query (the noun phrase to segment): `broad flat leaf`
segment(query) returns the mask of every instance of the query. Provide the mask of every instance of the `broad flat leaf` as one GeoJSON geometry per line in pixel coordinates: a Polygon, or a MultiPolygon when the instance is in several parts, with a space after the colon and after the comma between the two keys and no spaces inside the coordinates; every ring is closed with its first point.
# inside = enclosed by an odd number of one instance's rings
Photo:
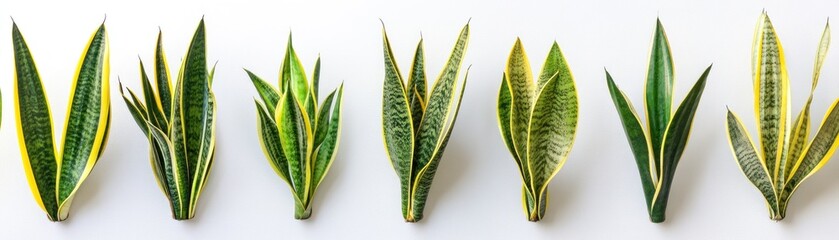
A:
{"type": "MultiPolygon", "coordinates": [[[[527,156],[530,171],[532,175],[531,181],[532,187],[538,195],[542,195],[551,179],[558,173],[567,158],[572,146],[576,131],[578,112],[578,104],[576,90],[570,70],[566,64],[561,64],[554,75],[541,89],[536,99],[532,110],[530,124],[528,129],[527,156]]],[[[540,218],[543,213],[540,210],[540,218]]],[[[545,207],[539,205],[540,209],[545,207]]]]}
{"type": "Polygon", "coordinates": [[[739,118],[732,112],[728,109],[726,127],[731,149],[734,154],[739,167],[744,174],[764,196],[767,205],[771,210],[772,213],[776,212],[778,208],[777,194],[774,187],[767,170],[763,165],[759,155],[758,155],[754,145],[749,138],[749,135],[739,118]]]}
{"type": "Polygon", "coordinates": [[[382,112],[383,136],[386,150],[388,153],[388,157],[392,164],[400,179],[401,186],[402,206],[403,215],[407,216],[410,197],[410,189],[412,185],[413,179],[412,171],[415,141],[410,104],[402,78],[394,59],[388,38],[385,30],[383,29],[384,56],[385,70],[383,89],[383,103],[382,112]]]}
{"type": "MultiPolygon", "coordinates": [[[[653,152],[655,159],[660,159],[659,150],[663,144],[664,134],[671,117],[671,106],[673,102],[674,75],[673,70],[673,64],[669,45],[664,28],[659,19],[657,19],[656,27],[654,36],[645,88],[645,102],[650,139],[653,152]]],[[[656,173],[660,176],[662,166],[657,166],[656,173]]]]}
{"type": "Polygon", "coordinates": [[[15,71],[14,85],[15,115],[19,143],[25,171],[30,188],[38,204],[47,214],[50,219],[54,221],[58,220],[58,203],[56,197],[56,178],[58,166],[56,159],[56,152],[53,135],[52,120],[48,102],[34,60],[26,43],[16,24],[12,26],[12,37],[14,49],[15,71]]]}
{"type": "Polygon", "coordinates": [[[785,140],[789,132],[787,125],[790,119],[788,95],[789,85],[781,44],[768,17],[764,13],[761,17],[764,22],[759,25],[758,40],[754,47],[760,52],[756,56],[755,90],[756,114],[758,120],[758,134],[761,140],[762,155],[771,177],[774,181],[779,181],[777,177],[779,172],[781,162],[784,157],[783,151],[787,143],[785,140]]]}
{"type": "Polygon", "coordinates": [[[70,106],[68,110],[64,131],[62,149],[60,150],[61,160],[59,164],[58,182],[59,220],[65,219],[69,213],[69,205],[75,193],[89,174],[98,159],[100,149],[104,147],[103,142],[107,135],[110,105],[109,86],[109,59],[106,31],[103,23],[92,36],[80,62],[75,79],[72,85],[70,106]]]}
{"type": "Polygon", "coordinates": [[[443,138],[442,136],[446,120],[453,106],[452,101],[454,98],[456,82],[462,60],[464,56],[469,37],[469,23],[461,31],[449,58],[442,71],[433,85],[423,118],[417,131],[416,146],[414,161],[414,174],[415,178],[420,175],[418,169],[425,168],[432,159],[441,143],[443,138]]]}
{"type": "Polygon", "coordinates": [[[687,144],[696,110],[701,98],[711,66],[709,66],[704,72],[677,109],[665,132],[660,155],[662,174],[658,176],[657,189],[653,204],[651,209],[655,216],[657,211],[661,211],[662,217],[669,197],[669,193],[678,163],[687,144]]]}
{"type": "MultiPolygon", "coordinates": [[[[528,166],[528,159],[521,156],[526,156],[527,133],[527,129],[529,125],[531,110],[535,93],[535,87],[529,62],[520,39],[517,38],[509,57],[505,73],[506,78],[509,84],[511,100],[512,106],[510,112],[511,125],[510,129],[512,142],[523,166],[528,166]]],[[[530,179],[530,172],[526,169],[524,179],[530,179]]]]}
{"type": "Polygon", "coordinates": [[[614,103],[621,120],[626,136],[634,156],[641,178],[641,183],[644,193],[648,210],[651,210],[653,197],[654,197],[657,180],[654,174],[654,163],[652,163],[655,159],[652,155],[652,150],[647,140],[647,136],[636,112],[631,103],[624,93],[620,90],[614,82],[610,74],[606,70],[607,83],[614,103]]]}
{"type": "Polygon", "coordinates": [[[570,72],[564,73],[562,71],[567,69],[567,62],[562,53],[557,42],[553,42],[545,61],[539,76],[538,85],[537,89],[541,89],[547,82],[551,77],[558,72],[561,74],[565,74],[570,76],[570,72]]]}

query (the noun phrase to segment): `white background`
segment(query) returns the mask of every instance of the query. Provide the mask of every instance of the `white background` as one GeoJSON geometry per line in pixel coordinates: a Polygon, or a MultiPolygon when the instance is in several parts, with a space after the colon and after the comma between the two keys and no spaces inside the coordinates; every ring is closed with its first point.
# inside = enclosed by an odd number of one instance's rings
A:
{"type": "MultiPolygon", "coordinates": [[[[57,127],[61,127],[74,70],[83,46],[105,15],[111,48],[113,129],[106,151],[75,199],[70,219],[62,223],[50,223],[33,199],[25,179],[14,125],[12,91],[11,20],[0,21],[0,80],[5,108],[0,136],[0,239],[411,239],[601,239],[605,238],[662,239],[767,239],[814,238],[835,239],[839,216],[839,190],[836,186],[839,165],[831,163],[802,186],[792,200],[786,220],[771,222],[760,194],[740,172],[730,152],[724,132],[725,106],[737,111],[754,134],[750,72],[750,46],[754,25],[762,8],[768,11],[784,44],[792,87],[792,110],[797,114],[809,89],[814,55],[826,18],[839,14],[839,6],[833,1],[742,1],[720,0],[692,1],[326,1],[148,1],[0,1],[0,16],[13,16],[27,39],[44,80],[57,127]],[[168,204],[157,186],[149,165],[147,145],[118,95],[117,76],[130,88],[139,89],[137,56],[151,62],[158,26],[162,29],[173,72],[202,14],[206,18],[210,59],[219,61],[214,88],[218,102],[218,135],[216,161],[193,221],[172,221],[168,204]],[[407,224],[401,219],[398,180],[385,155],[381,135],[381,90],[383,70],[380,17],[386,22],[398,63],[406,69],[421,31],[425,39],[428,76],[436,76],[461,28],[471,16],[472,32],[464,66],[473,65],[459,121],[434,182],[423,222],[407,224]],[[293,220],[293,201],[285,184],[270,168],[257,142],[253,99],[257,95],[242,68],[246,67],[267,79],[276,79],[289,30],[293,30],[296,51],[310,72],[318,53],[323,57],[322,86],[325,90],[346,82],[343,132],[338,158],[318,193],[311,220],[293,220]],[[552,196],[546,218],[540,223],[527,222],[521,208],[520,176],[497,131],[495,107],[497,91],[507,55],[517,36],[522,38],[534,68],[538,70],[552,41],[558,41],[572,68],[580,95],[581,111],[577,140],[567,163],[549,188],[552,196]],[[605,66],[640,110],[650,43],[656,17],[662,18],[672,47],[677,75],[676,98],[679,102],[707,65],[714,63],[696,118],[690,143],[678,168],[665,224],[649,223],[637,170],[607,90],[603,70],[605,66]]],[[[839,59],[835,45],[826,62],[813,108],[814,120],[819,121],[831,101],[839,96],[839,59]]]]}

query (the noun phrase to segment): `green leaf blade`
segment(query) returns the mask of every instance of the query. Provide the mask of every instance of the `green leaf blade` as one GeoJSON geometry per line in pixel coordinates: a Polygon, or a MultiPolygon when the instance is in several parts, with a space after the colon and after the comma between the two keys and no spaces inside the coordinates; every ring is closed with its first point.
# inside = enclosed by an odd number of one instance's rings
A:
{"type": "Polygon", "coordinates": [[[660,175],[656,193],[653,204],[652,211],[655,217],[658,210],[663,218],[669,195],[677,166],[686,147],[696,110],[701,99],[711,67],[710,65],[703,73],[691,89],[688,94],[677,109],[671,121],[668,126],[664,136],[664,141],[661,151],[661,168],[662,174],[660,175]]]}
{"type": "Polygon", "coordinates": [[[58,173],[57,194],[59,205],[59,219],[66,218],[70,200],[92,169],[98,158],[98,153],[103,146],[102,141],[107,134],[107,117],[109,110],[108,58],[107,39],[104,26],[102,24],[93,35],[79,65],[78,73],[72,87],[71,101],[66,120],[62,144],[60,168],[58,173]]]}
{"type": "Polygon", "coordinates": [[[412,170],[415,144],[416,144],[413,127],[410,103],[400,72],[395,62],[387,35],[383,28],[383,42],[385,70],[385,77],[383,87],[383,103],[382,112],[383,136],[386,150],[389,158],[400,180],[402,201],[402,208],[403,216],[408,216],[410,201],[411,198],[410,193],[413,180],[412,170]]]}
{"type": "Polygon", "coordinates": [[[52,119],[46,95],[32,55],[17,25],[13,23],[12,36],[14,48],[15,78],[14,84],[15,114],[19,143],[25,171],[31,191],[39,205],[47,214],[52,221],[58,221],[58,202],[56,198],[56,177],[57,169],[56,152],[53,135],[52,119]]]}
{"type": "MultiPolygon", "coordinates": [[[[645,88],[645,101],[651,145],[656,159],[660,159],[659,150],[664,140],[664,134],[671,117],[671,106],[673,102],[674,75],[673,68],[673,63],[668,40],[663,26],[659,20],[657,20],[652,49],[650,55],[650,59],[645,88]]],[[[661,165],[657,167],[656,171],[660,170],[661,165]]]]}
{"type": "Polygon", "coordinates": [[[736,115],[729,110],[727,114],[727,133],[731,149],[734,154],[739,167],[744,174],[761,193],[764,197],[771,213],[777,212],[778,207],[777,194],[772,181],[767,170],[763,164],[756,150],[754,145],[749,138],[749,135],[742,123],[736,115]]]}
{"type": "Polygon", "coordinates": [[[630,101],[614,82],[610,74],[606,70],[607,84],[612,98],[618,113],[620,117],[623,128],[636,162],[639,172],[642,186],[648,210],[651,210],[653,198],[656,190],[656,180],[653,175],[655,171],[653,161],[655,160],[652,154],[652,150],[641,122],[637,114],[630,101]]]}

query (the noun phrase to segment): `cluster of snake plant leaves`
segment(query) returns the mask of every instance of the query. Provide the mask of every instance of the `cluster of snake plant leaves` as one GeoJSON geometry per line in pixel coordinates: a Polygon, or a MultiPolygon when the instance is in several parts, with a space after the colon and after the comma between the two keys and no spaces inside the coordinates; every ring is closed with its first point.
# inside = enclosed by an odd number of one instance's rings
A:
{"type": "Polygon", "coordinates": [[[124,100],[135,121],[149,142],[151,166],[159,186],[170,202],[173,218],[180,220],[192,219],[195,215],[197,202],[208,177],[215,153],[215,98],[212,91],[213,71],[208,69],[206,58],[206,43],[205,26],[202,18],[195,32],[186,54],[182,61],[180,71],[173,91],[166,59],[162,45],[162,33],[158,35],[155,56],[154,68],[155,84],[151,83],[141,60],[140,71],[144,100],[140,100],[134,92],[128,89],[128,96],[120,89],[124,100]]]}
{"type": "Polygon", "coordinates": [[[440,74],[433,84],[430,94],[427,94],[424,55],[422,39],[418,43],[411,70],[406,84],[398,68],[385,30],[383,29],[385,76],[383,87],[383,134],[385,147],[389,158],[400,180],[403,218],[408,222],[416,222],[422,219],[425,205],[432,182],[456,120],[468,76],[468,70],[457,95],[457,79],[468,42],[469,32],[468,22],[461,31],[449,58],[440,74]]]}
{"type": "Polygon", "coordinates": [[[617,87],[607,70],[606,74],[608,87],[626,134],[629,144],[634,155],[639,172],[649,215],[652,222],[659,223],[664,221],[667,203],[677,166],[687,144],[695,113],[706,83],[711,67],[707,68],[673,114],[674,68],[668,40],[661,22],[657,20],[645,87],[645,103],[647,118],[647,131],[626,95],[617,87]]]}
{"type": "Polygon", "coordinates": [[[517,164],[523,181],[522,195],[524,210],[529,221],[540,221],[544,216],[548,202],[548,185],[564,164],[569,154],[575,138],[579,110],[577,92],[571,71],[557,43],[554,42],[549,52],[537,81],[533,77],[530,64],[521,41],[517,39],[511,52],[503,76],[498,98],[498,118],[500,130],[505,143],[517,164]]]}
{"type": "Polygon", "coordinates": [[[321,62],[319,57],[316,62],[311,82],[308,81],[304,69],[293,48],[290,34],[286,53],[281,68],[278,89],[249,71],[245,70],[256,88],[261,100],[254,99],[257,113],[257,131],[262,149],[273,169],[290,187],[295,203],[294,218],[299,219],[308,219],[312,211],[312,200],[320,184],[323,180],[336,156],[340,137],[341,115],[341,104],[343,92],[343,85],[329,93],[321,104],[316,103],[318,99],[321,62]]]}
{"type": "Polygon", "coordinates": [[[810,108],[822,65],[828,50],[830,39],[829,25],[826,25],[818,47],[809,97],[794,122],[790,126],[791,114],[789,95],[789,83],[782,46],[769,17],[763,11],[756,27],[752,52],[752,74],[754,87],[755,109],[761,151],[757,150],[743,124],[730,109],[727,114],[727,132],[732,150],[736,160],[744,174],[758,189],[764,197],[772,220],[783,220],[791,196],[804,180],[808,178],[826,164],[839,144],[837,140],[839,136],[839,99],[833,102],[814,138],[810,141],[810,108]]]}
{"type": "Polygon", "coordinates": [[[15,66],[14,94],[15,104],[15,116],[23,163],[28,181],[36,201],[51,221],[62,221],[67,219],[72,201],[84,180],[88,177],[104,150],[110,126],[109,62],[108,40],[104,24],[100,25],[91,37],[81,57],[71,89],[69,106],[65,123],[62,143],[57,150],[53,134],[52,117],[44,88],[32,55],[17,25],[14,23],[12,30],[15,66]]]}

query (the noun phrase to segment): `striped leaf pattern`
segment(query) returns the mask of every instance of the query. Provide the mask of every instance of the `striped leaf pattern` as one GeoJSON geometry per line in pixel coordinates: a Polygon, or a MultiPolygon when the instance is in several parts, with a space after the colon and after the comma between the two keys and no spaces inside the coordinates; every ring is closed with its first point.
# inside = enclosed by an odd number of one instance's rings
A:
{"type": "Polygon", "coordinates": [[[550,181],[559,171],[567,158],[574,141],[579,112],[577,92],[571,71],[557,43],[554,42],[549,51],[538,80],[534,81],[521,39],[517,39],[510,54],[499,92],[498,103],[498,121],[502,136],[507,147],[517,164],[523,180],[523,203],[526,216],[529,221],[539,221],[544,217],[548,201],[547,187],[550,181]]]}
{"type": "Polygon", "coordinates": [[[104,150],[110,126],[109,63],[109,53],[107,35],[104,23],[94,32],[83,52],[72,85],[69,106],[60,148],[56,148],[53,135],[52,117],[42,83],[32,55],[17,25],[13,23],[12,34],[14,50],[15,70],[14,90],[15,100],[15,117],[26,176],[36,201],[51,221],[62,221],[67,219],[74,196],[90,173],[104,150]]]}
{"type": "Polygon", "coordinates": [[[836,108],[837,101],[830,107],[813,139],[810,139],[810,108],[822,65],[825,59],[830,42],[830,33],[829,24],[825,26],[817,51],[809,96],[795,120],[791,122],[791,110],[789,106],[789,84],[783,50],[778,36],[767,14],[762,12],[755,30],[752,57],[755,98],[755,113],[758,125],[758,136],[760,140],[760,151],[756,151],[739,119],[730,110],[728,116],[728,132],[730,144],[738,164],[746,176],[758,189],[765,198],[770,215],[770,219],[778,221],[783,219],[791,196],[804,180],[813,174],[828,162],[839,143],[839,112],[836,108]]]}
{"type": "Polygon", "coordinates": [[[673,104],[673,87],[675,82],[672,57],[668,41],[661,21],[657,19],[647,76],[645,87],[645,107],[648,121],[646,131],[637,113],[626,95],[617,86],[607,70],[606,74],[607,84],[612,98],[623,126],[639,172],[648,212],[651,222],[658,223],[665,221],[666,209],[677,166],[687,145],[694,117],[703,92],[711,67],[706,68],[674,113],[671,108],[673,104]]]}
{"type": "Polygon", "coordinates": [[[195,217],[197,202],[210,172],[215,152],[215,120],[216,112],[215,99],[211,86],[212,70],[208,69],[206,57],[206,36],[203,18],[197,28],[184,58],[173,89],[162,42],[162,31],[158,34],[153,72],[154,82],[153,84],[141,59],[140,62],[140,78],[143,90],[142,100],[128,88],[128,97],[120,84],[120,90],[125,103],[142,132],[149,142],[150,162],[159,187],[169,200],[173,218],[177,220],[187,220],[195,217]]]}
{"type": "Polygon", "coordinates": [[[291,36],[289,36],[287,51],[282,64],[279,79],[279,89],[273,86],[252,72],[245,69],[259,96],[259,100],[255,100],[257,115],[257,132],[262,149],[270,165],[281,178],[286,181],[292,193],[295,204],[294,218],[299,219],[308,219],[312,212],[312,200],[319,185],[323,180],[336,156],[340,137],[341,119],[341,105],[343,93],[343,84],[328,94],[323,102],[318,106],[317,102],[320,77],[321,59],[317,58],[311,83],[307,80],[303,67],[292,45],[291,36]]]}
{"type": "Polygon", "coordinates": [[[385,70],[383,89],[383,113],[382,117],[384,144],[389,158],[400,180],[403,218],[408,222],[417,222],[423,218],[423,212],[434,176],[448,142],[456,120],[468,76],[468,68],[460,87],[456,84],[469,38],[469,23],[461,31],[449,58],[440,74],[431,86],[431,92],[427,95],[423,46],[422,40],[418,43],[407,82],[405,82],[398,68],[385,30],[383,28],[383,42],[385,70]]]}

